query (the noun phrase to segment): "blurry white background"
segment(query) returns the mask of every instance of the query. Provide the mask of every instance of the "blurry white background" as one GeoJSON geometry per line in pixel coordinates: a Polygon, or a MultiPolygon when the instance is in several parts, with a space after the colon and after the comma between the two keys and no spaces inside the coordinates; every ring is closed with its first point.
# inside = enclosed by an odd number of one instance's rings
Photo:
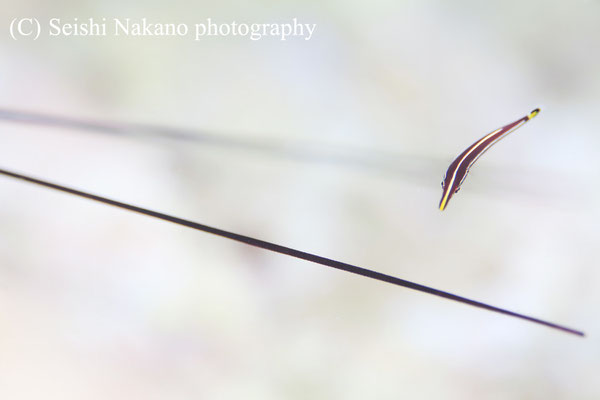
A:
{"type": "Polygon", "coordinates": [[[0,122],[0,166],[109,197],[376,270],[584,330],[585,340],[510,318],[282,256],[12,180],[0,177],[0,398],[7,399],[142,399],[361,399],[434,398],[457,399],[599,399],[600,343],[597,243],[600,238],[598,140],[600,84],[600,1],[539,1],[215,2],[21,1],[0,8],[0,107],[80,118],[174,126],[250,141],[322,147],[329,152],[352,148],[351,158],[371,160],[369,165],[305,160],[266,152],[157,139],[129,138],[0,122]],[[47,38],[13,41],[7,32],[11,18],[26,17],[51,18],[125,17],[192,24],[203,21],[286,22],[294,18],[318,25],[311,41],[212,37],[198,42],[180,38],[47,38]],[[482,135],[518,118],[540,105],[543,113],[484,155],[443,214],[438,209],[441,177],[454,157],[482,135]]]}

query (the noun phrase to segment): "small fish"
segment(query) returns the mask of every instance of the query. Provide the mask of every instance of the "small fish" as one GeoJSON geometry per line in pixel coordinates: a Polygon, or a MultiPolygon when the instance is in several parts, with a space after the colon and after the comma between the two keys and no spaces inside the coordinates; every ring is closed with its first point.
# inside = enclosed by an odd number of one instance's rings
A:
{"type": "Polygon", "coordinates": [[[442,182],[443,191],[439,206],[439,210],[443,211],[454,194],[458,192],[468,173],[472,165],[478,160],[481,155],[497,142],[521,126],[534,117],[540,112],[540,108],[536,108],[527,115],[516,121],[511,123],[488,134],[473,144],[460,154],[450,165],[446,173],[442,182]]]}

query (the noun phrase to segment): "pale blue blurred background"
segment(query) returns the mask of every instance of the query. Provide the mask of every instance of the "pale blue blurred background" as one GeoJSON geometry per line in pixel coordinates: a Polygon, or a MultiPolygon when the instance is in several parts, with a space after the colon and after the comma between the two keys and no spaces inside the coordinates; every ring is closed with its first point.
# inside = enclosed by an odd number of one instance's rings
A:
{"type": "Polygon", "coordinates": [[[599,196],[600,1],[545,1],[207,2],[29,1],[4,3],[0,11],[0,107],[97,120],[144,123],[190,128],[244,140],[322,148],[326,154],[341,152],[369,164],[313,161],[256,151],[156,139],[130,139],[0,122],[0,165],[105,196],[377,270],[587,331],[585,339],[264,251],[0,177],[0,399],[190,399],[401,399],[600,399],[600,350],[598,242],[600,238],[599,196]],[[212,37],[198,42],[185,38],[47,38],[12,41],[7,27],[15,17],[60,18],[145,17],[153,21],[194,23],[203,21],[286,22],[294,18],[318,25],[311,41],[212,37]],[[543,113],[485,154],[444,213],[439,212],[440,180],[452,159],[480,136],[518,118],[540,105],[543,113]]]}

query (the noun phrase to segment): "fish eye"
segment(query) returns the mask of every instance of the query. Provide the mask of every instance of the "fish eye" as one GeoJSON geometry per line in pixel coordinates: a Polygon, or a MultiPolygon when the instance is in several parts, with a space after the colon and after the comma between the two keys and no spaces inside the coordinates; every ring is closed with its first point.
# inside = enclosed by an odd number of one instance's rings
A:
{"type": "Polygon", "coordinates": [[[441,181],[441,185],[443,189],[444,187],[444,181],[441,181]]]}

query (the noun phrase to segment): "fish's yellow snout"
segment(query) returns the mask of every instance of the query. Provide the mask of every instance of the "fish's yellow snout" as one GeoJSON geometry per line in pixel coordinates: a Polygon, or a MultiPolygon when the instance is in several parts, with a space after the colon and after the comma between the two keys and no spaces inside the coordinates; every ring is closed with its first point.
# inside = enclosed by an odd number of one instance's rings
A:
{"type": "Polygon", "coordinates": [[[528,119],[532,119],[533,118],[541,111],[540,108],[537,108],[535,109],[528,114],[528,119]]]}

